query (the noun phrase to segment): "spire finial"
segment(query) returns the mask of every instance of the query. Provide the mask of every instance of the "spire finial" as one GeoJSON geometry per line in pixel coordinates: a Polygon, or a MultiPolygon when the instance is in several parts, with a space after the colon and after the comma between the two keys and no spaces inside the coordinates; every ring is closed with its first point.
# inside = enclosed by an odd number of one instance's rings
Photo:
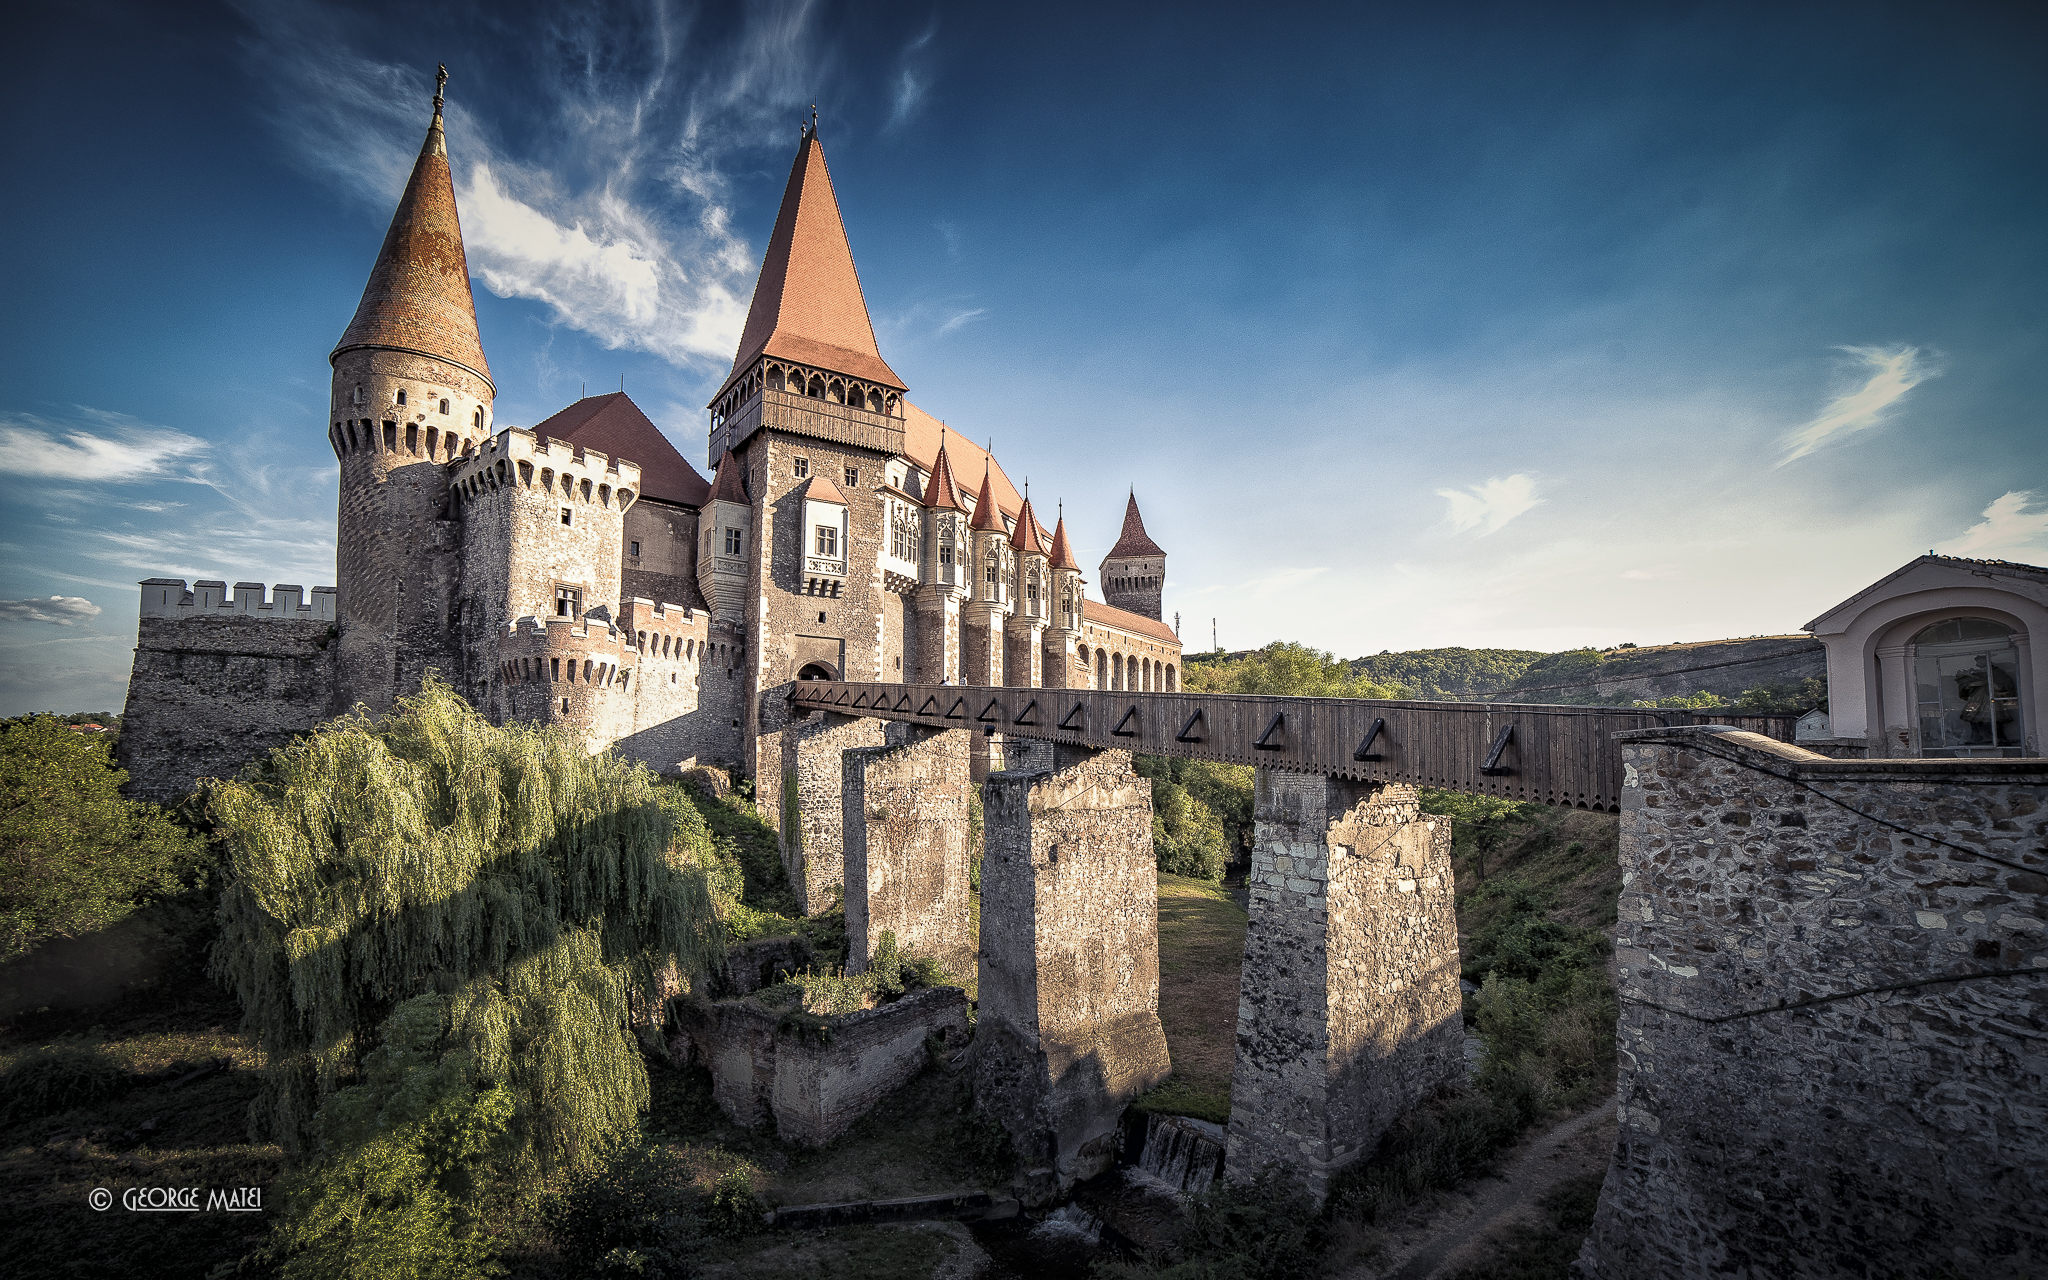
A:
{"type": "Polygon", "coordinates": [[[445,86],[448,80],[448,74],[445,64],[441,64],[437,67],[436,84],[436,89],[432,102],[434,111],[437,116],[441,113],[444,101],[445,86]]]}

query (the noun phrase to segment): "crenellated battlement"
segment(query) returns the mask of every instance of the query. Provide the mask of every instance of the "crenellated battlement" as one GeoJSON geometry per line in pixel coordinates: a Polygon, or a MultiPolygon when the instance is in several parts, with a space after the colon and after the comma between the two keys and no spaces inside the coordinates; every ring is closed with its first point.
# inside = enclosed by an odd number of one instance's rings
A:
{"type": "Polygon", "coordinates": [[[564,500],[591,503],[624,512],[636,500],[641,481],[640,465],[561,441],[552,441],[524,428],[508,428],[489,439],[475,453],[455,461],[451,482],[460,500],[468,503],[505,490],[545,492],[564,500]]]}
{"type": "Polygon", "coordinates": [[[304,587],[296,584],[276,584],[266,601],[266,586],[257,582],[237,582],[231,591],[223,580],[198,580],[188,589],[183,578],[154,578],[142,581],[140,616],[174,618],[212,617],[217,618],[247,617],[265,620],[336,621],[338,588],[331,586],[315,586],[307,600],[304,587]]]}

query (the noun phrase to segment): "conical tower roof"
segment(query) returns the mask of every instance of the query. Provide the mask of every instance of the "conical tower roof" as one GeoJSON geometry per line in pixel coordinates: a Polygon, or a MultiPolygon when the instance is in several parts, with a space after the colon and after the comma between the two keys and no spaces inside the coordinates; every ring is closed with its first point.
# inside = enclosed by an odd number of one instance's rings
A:
{"type": "Polygon", "coordinates": [[[1041,555],[1048,554],[1039,534],[1039,529],[1028,494],[1025,498],[1010,540],[1012,548],[1019,552],[1041,555]]]}
{"type": "Polygon", "coordinates": [[[1066,533],[1062,513],[1057,522],[1049,555],[1052,569],[1080,571],[1081,567],[1074,555],[1066,533]]]}
{"type": "Polygon", "coordinates": [[[944,443],[939,448],[921,504],[930,510],[965,510],[965,505],[961,502],[944,443]]]}
{"type": "Polygon", "coordinates": [[[741,484],[738,465],[732,451],[728,448],[723,453],[715,471],[715,479],[709,498],[714,501],[722,500],[745,504],[749,501],[741,484]]]}
{"type": "Polygon", "coordinates": [[[408,352],[453,363],[475,373],[494,388],[480,340],[446,147],[439,84],[446,81],[442,70],[426,138],[393,218],[355,314],[329,360],[356,348],[380,348],[408,352]]]}
{"type": "Polygon", "coordinates": [[[970,525],[972,529],[985,531],[1006,532],[993,488],[990,470],[985,466],[984,480],[977,499],[970,525]]]}
{"type": "Polygon", "coordinates": [[[1146,532],[1133,491],[1130,495],[1119,539],[1108,553],[1108,557],[1133,556],[1163,556],[1168,554],[1152,540],[1146,532]]]}
{"type": "Polygon", "coordinates": [[[762,265],[731,375],[719,396],[764,353],[903,390],[903,384],[880,355],[816,127],[806,128],[796,155],[762,265]]]}

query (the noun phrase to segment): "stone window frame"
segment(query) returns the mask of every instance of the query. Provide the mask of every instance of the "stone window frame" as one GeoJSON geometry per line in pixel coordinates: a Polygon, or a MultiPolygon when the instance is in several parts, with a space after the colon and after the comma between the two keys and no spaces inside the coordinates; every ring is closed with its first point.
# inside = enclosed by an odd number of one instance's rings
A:
{"type": "Polygon", "coordinates": [[[846,485],[850,488],[858,488],[860,473],[858,466],[849,465],[844,468],[846,485]]]}
{"type": "Polygon", "coordinates": [[[839,556],[839,528],[835,525],[818,523],[815,527],[815,555],[836,560],[839,556]]]}
{"type": "Polygon", "coordinates": [[[579,585],[557,582],[555,586],[555,611],[553,616],[575,619],[582,617],[583,588],[579,585]],[[564,612],[563,605],[566,601],[570,607],[570,612],[564,612]]]}
{"type": "Polygon", "coordinates": [[[792,459],[792,471],[795,478],[800,479],[808,478],[810,473],[808,457],[797,456],[792,459]]]}
{"type": "Polygon", "coordinates": [[[743,554],[743,542],[740,529],[734,525],[725,527],[724,553],[728,556],[737,556],[743,554]]]}
{"type": "Polygon", "coordinates": [[[561,524],[565,527],[573,527],[573,507],[566,505],[560,508],[560,514],[561,524]]]}

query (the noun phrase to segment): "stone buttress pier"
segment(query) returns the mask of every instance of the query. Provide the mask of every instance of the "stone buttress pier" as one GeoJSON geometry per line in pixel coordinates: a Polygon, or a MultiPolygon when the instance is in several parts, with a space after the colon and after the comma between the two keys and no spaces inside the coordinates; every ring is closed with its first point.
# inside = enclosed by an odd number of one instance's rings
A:
{"type": "Polygon", "coordinates": [[[793,721],[781,731],[782,779],[778,828],[782,861],[801,910],[807,915],[828,912],[845,883],[844,856],[845,833],[842,794],[842,754],[847,750],[881,745],[884,740],[884,721],[827,712],[815,712],[793,721]]]}
{"type": "Polygon", "coordinates": [[[1132,772],[1130,754],[1012,739],[1008,769],[991,774],[986,787],[978,1019],[974,1071],[977,1105],[1008,1129],[1025,1172],[1027,1196],[1040,1203],[1065,1187],[1112,1166],[1121,1114],[1129,1102],[1170,1073],[1169,1055],[1158,1015],[1157,885],[1148,784],[1132,772]]]}
{"type": "Polygon", "coordinates": [[[847,750],[843,754],[844,897],[850,974],[865,971],[884,931],[893,932],[901,950],[940,960],[962,982],[976,964],[971,902],[969,734],[962,730],[937,730],[913,724],[890,723],[888,745],[847,750]]]}
{"type": "Polygon", "coordinates": [[[1243,1180],[1276,1163],[1321,1201],[1333,1174],[1373,1151],[1393,1119],[1464,1070],[1450,819],[1421,814],[1416,789],[1262,767],[1256,771],[1255,837],[1226,1161],[1227,1175],[1243,1180]]]}

